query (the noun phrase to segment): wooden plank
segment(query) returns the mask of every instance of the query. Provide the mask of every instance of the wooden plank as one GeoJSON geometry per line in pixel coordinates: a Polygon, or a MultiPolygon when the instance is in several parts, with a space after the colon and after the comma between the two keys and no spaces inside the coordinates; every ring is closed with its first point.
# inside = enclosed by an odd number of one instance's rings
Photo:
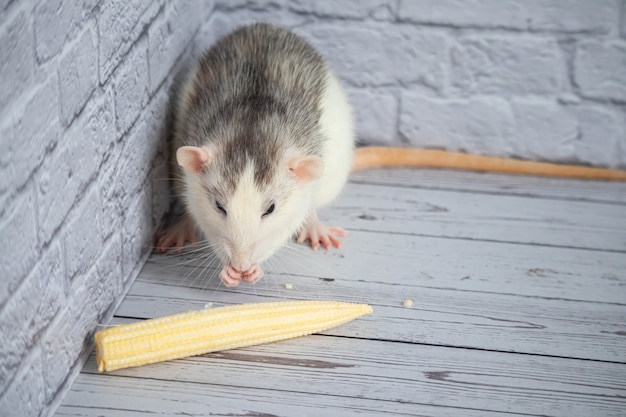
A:
{"type": "Polygon", "coordinates": [[[580,302],[566,302],[537,298],[420,288],[404,285],[392,285],[379,283],[335,281],[329,282],[303,277],[291,276],[288,281],[294,285],[294,290],[286,292],[282,286],[281,277],[267,276],[268,283],[257,288],[245,286],[227,291],[216,291],[212,288],[182,287],[172,286],[165,275],[145,275],[132,286],[116,313],[121,316],[146,319],[203,308],[209,300],[215,307],[237,303],[271,301],[286,299],[323,299],[370,303],[374,308],[374,313],[351,326],[344,326],[329,330],[325,334],[352,337],[363,337],[405,342],[568,357],[626,363],[626,352],[624,348],[626,329],[626,306],[580,302]],[[415,302],[411,308],[404,307],[402,301],[409,297],[415,302]],[[364,326],[374,333],[364,334],[364,326]]]}
{"type": "MultiPolygon", "coordinates": [[[[425,404],[531,415],[576,416],[621,416],[626,405],[626,365],[502,353],[324,336],[310,336],[276,343],[117,371],[114,375],[204,384],[272,390],[296,393],[356,398],[411,404],[425,404]]],[[[92,356],[83,370],[87,373],[96,373],[96,366],[92,356]]]]}
{"type": "MultiPolygon", "coordinates": [[[[264,265],[266,271],[288,276],[295,275],[352,281],[409,285],[419,288],[431,288],[561,299],[626,304],[626,255],[588,250],[537,246],[404,235],[352,231],[344,240],[341,250],[313,251],[303,245],[293,244],[279,252],[264,265]]],[[[218,284],[217,273],[212,269],[205,269],[205,259],[199,255],[191,253],[180,256],[152,254],[143,271],[167,274],[171,281],[188,285],[193,281],[208,283],[213,289],[218,284]],[[185,264],[193,267],[183,269],[185,264]]],[[[262,280],[256,287],[262,289],[267,280],[262,280]]]]}
{"type": "Polygon", "coordinates": [[[626,182],[593,181],[506,175],[444,170],[414,169],[378,169],[351,173],[350,182],[354,183],[373,184],[392,186],[479,193],[503,195],[511,195],[580,201],[590,201],[620,204],[626,204],[626,182]]]}
{"type": "Polygon", "coordinates": [[[143,379],[108,375],[98,375],[83,373],[77,379],[55,415],[59,417],[144,417],[148,415],[192,415],[280,417],[315,416],[351,417],[356,416],[411,416],[452,417],[461,414],[465,417],[510,417],[516,415],[508,412],[494,412],[464,408],[382,401],[336,395],[321,395],[284,391],[187,382],[143,379]]]}
{"type": "Polygon", "coordinates": [[[626,206],[576,201],[546,200],[526,197],[477,194],[459,192],[390,187],[365,184],[350,184],[337,201],[323,211],[321,217],[325,222],[350,229],[467,239],[594,249],[626,252],[626,206]]]}
{"type": "MultiPolygon", "coordinates": [[[[624,341],[626,317],[626,257],[620,248],[626,246],[623,198],[608,195],[616,188],[602,187],[589,192],[584,188],[558,188],[558,184],[518,182],[505,192],[506,182],[473,183],[457,192],[420,188],[418,175],[413,182],[388,178],[402,186],[350,184],[341,200],[325,212],[326,218],[353,229],[341,250],[314,252],[300,245],[290,245],[265,265],[267,276],[257,285],[225,289],[217,278],[217,271],[195,254],[176,257],[153,255],[119,309],[118,315],[147,318],[200,308],[209,300],[217,305],[278,299],[321,298],[373,303],[374,313],[320,335],[120,371],[110,375],[96,374],[92,356],[56,415],[95,416],[134,416],[150,414],[233,415],[352,415],[506,416],[519,415],[588,416],[622,416],[626,405],[626,351],[624,341]],[[410,297],[415,301],[412,308],[401,307],[401,301],[410,297]],[[285,281],[294,285],[291,291],[283,287],[285,281]],[[502,191],[508,196],[490,195],[502,191]]],[[[452,189],[463,186],[463,176],[456,176],[457,185],[435,179],[424,188],[452,189]]]]}

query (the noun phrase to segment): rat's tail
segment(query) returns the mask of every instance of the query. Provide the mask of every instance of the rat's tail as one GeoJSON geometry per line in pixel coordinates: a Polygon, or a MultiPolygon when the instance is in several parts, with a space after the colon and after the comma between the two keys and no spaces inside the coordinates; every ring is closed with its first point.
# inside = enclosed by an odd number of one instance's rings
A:
{"type": "Polygon", "coordinates": [[[352,171],[377,168],[399,167],[452,169],[485,172],[569,178],[577,178],[622,181],[626,181],[626,171],[571,165],[564,165],[486,156],[468,154],[448,151],[393,147],[366,147],[357,149],[353,160],[352,171]]]}

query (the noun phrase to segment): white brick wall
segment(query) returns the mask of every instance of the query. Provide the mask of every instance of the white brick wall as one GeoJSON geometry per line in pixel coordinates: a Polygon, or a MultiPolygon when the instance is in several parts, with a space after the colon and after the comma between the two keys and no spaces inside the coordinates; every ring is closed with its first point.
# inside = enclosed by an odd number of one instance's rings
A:
{"type": "Polygon", "coordinates": [[[15,416],[51,415],[83,362],[96,324],[108,319],[143,263],[154,231],[168,206],[167,171],[163,128],[169,91],[175,74],[216,39],[237,26],[254,21],[268,21],[292,28],[319,48],[342,79],[355,109],[358,137],[365,142],[434,147],[545,160],[580,162],[608,166],[626,166],[626,0],[342,0],[218,0],[156,0],[20,1],[0,0],[0,236],[3,249],[0,255],[0,414],[15,416]]]}
{"type": "Polygon", "coordinates": [[[0,1],[0,236],[3,249],[0,258],[0,416],[50,416],[88,353],[96,324],[107,321],[141,267],[151,245],[153,233],[168,206],[166,163],[163,128],[166,115],[169,89],[180,57],[188,58],[193,47],[192,39],[213,9],[212,3],[195,1],[50,1],[0,1]]]}
{"type": "Polygon", "coordinates": [[[514,156],[542,160],[626,167],[626,3],[622,0],[442,0],[320,0],[218,0],[209,24],[203,27],[201,44],[207,45],[236,26],[253,21],[269,21],[290,27],[310,40],[327,58],[345,85],[355,110],[358,138],[367,143],[436,147],[503,156],[514,156]]]}

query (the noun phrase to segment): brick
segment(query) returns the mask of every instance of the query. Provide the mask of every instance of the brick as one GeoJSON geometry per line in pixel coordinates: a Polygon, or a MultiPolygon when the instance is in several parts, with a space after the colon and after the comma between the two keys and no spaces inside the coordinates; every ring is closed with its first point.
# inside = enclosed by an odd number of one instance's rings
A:
{"type": "Polygon", "coordinates": [[[269,10],[271,11],[282,8],[287,0],[215,0],[215,7],[222,10],[232,11],[236,9],[247,8],[255,12],[260,11],[265,11],[269,10]]]}
{"type": "Polygon", "coordinates": [[[533,1],[521,3],[524,8],[522,13],[530,31],[579,32],[608,33],[615,31],[616,22],[615,18],[618,6],[614,0],[596,0],[592,3],[586,0],[531,0],[533,1]]]}
{"type": "Polygon", "coordinates": [[[359,141],[370,144],[378,144],[389,145],[397,142],[398,99],[391,93],[384,91],[373,91],[370,89],[353,89],[348,90],[349,96],[354,112],[354,119],[356,127],[356,136],[359,141]]]}
{"type": "MultiPolygon", "coordinates": [[[[0,149],[0,195],[8,199],[9,191],[15,184],[13,169],[14,169],[11,156],[11,148],[15,142],[14,127],[12,124],[0,128],[0,149]]],[[[0,204],[0,218],[1,220],[7,207],[4,204],[0,204]]],[[[0,197],[0,203],[2,203],[2,199],[0,197]]]]}
{"type": "Polygon", "coordinates": [[[187,44],[191,41],[194,34],[200,27],[203,9],[203,4],[194,0],[186,0],[169,3],[165,9],[148,29],[149,49],[148,55],[150,74],[150,91],[154,92],[169,74],[177,59],[183,52],[187,44]]]}
{"type": "Polygon", "coordinates": [[[159,2],[148,2],[140,0],[131,0],[129,1],[111,1],[103,2],[98,19],[98,27],[100,43],[99,52],[99,68],[100,83],[104,84],[113,72],[122,61],[124,57],[151,22],[157,15],[161,7],[159,2]]]}
{"type": "Polygon", "coordinates": [[[122,272],[122,241],[120,237],[120,232],[114,234],[107,244],[101,255],[95,264],[99,283],[94,299],[95,306],[98,313],[98,322],[102,322],[106,317],[112,313],[117,304],[122,298],[126,290],[125,284],[126,280],[122,272]]]}
{"type": "Polygon", "coordinates": [[[58,245],[54,245],[47,252],[37,266],[15,293],[0,314],[0,332],[3,336],[4,341],[0,346],[0,392],[2,392],[16,371],[23,358],[32,348],[38,340],[42,331],[48,326],[64,302],[67,285],[65,278],[62,254],[58,245]]]}
{"type": "Polygon", "coordinates": [[[502,155],[509,155],[513,152],[512,142],[515,136],[514,121],[510,106],[506,100],[496,97],[476,97],[468,99],[443,99],[427,98],[411,92],[406,92],[401,95],[400,133],[414,146],[455,150],[502,155]]]}
{"type": "Polygon", "coordinates": [[[626,38],[626,3],[622,0],[621,15],[621,22],[620,33],[622,38],[626,38]]]}
{"type": "Polygon", "coordinates": [[[626,139],[626,122],[623,113],[617,110],[594,105],[572,106],[572,112],[578,120],[580,131],[580,136],[576,143],[576,160],[593,165],[616,167],[626,165],[626,156],[624,152],[626,139]]]}
{"type": "Polygon", "coordinates": [[[95,151],[96,163],[99,164],[107,157],[111,146],[119,137],[117,134],[115,126],[114,102],[113,91],[107,88],[100,96],[88,102],[79,121],[75,122],[72,126],[66,133],[66,137],[70,138],[71,142],[77,145],[84,142],[85,137],[94,144],[92,148],[95,151]]]}
{"type": "Polygon", "coordinates": [[[142,188],[148,179],[148,175],[159,148],[167,104],[167,95],[162,92],[156,95],[148,106],[143,111],[141,116],[129,133],[124,138],[124,145],[119,163],[124,164],[117,169],[115,181],[120,190],[118,194],[123,202],[133,198],[142,188]]]}
{"type": "Polygon", "coordinates": [[[583,96],[588,98],[605,99],[611,99],[626,102],[626,41],[609,41],[605,42],[593,40],[584,40],[579,42],[576,53],[575,66],[575,79],[583,96]]]}
{"type": "MultiPolygon", "coordinates": [[[[168,100],[166,90],[160,89],[140,115],[139,119],[131,129],[116,146],[103,166],[99,181],[100,192],[103,197],[102,212],[102,222],[104,237],[108,238],[115,230],[119,230],[122,226],[123,217],[129,205],[150,181],[151,168],[157,159],[161,151],[165,141],[164,122],[166,115],[168,100]]],[[[168,178],[170,174],[166,174],[161,178],[168,178]]]]}
{"type": "Polygon", "coordinates": [[[41,165],[46,154],[50,152],[56,145],[59,137],[58,108],[58,89],[56,77],[52,76],[35,92],[27,103],[15,124],[13,132],[14,139],[8,144],[11,163],[13,167],[13,185],[17,188],[21,187],[31,176],[37,167],[41,165]]]}
{"type": "Polygon", "coordinates": [[[133,275],[138,265],[138,261],[146,254],[152,245],[153,234],[153,229],[151,223],[152,216],[151,199],[152,194],[149,185],[127,206],[125,211],[126,215],[123,226],[123,252],[122,271],[124,277],[129,278],[133,275]]]}
{"type": "Polygon", "coordinates": [[[72,282],[66,306],[58,315],[45,334],[40,345],[43,351],[44,369],[44,378],[46,382],[46,397],[51,398],[63,383],[74,365],[84,352],[91,349],[94,331],[98,318],[98,313],[96,309],[94,295],[97,291],[99,281],[96,269],[92,268],[88,273],[83,274],[72,282]]]}
{"type": "Polygon", "coordinates": [[[142,38],[133,48],[124,61],[118,68],[113,76],[114,94],[116,121],[117,130],[120,135],[129,129],[148,102],[148,78],[147,42],[146,38],[142,38]]]}
{"type": "Polygon", "coordinates": [[[78,2],[66,0],[51,0],[42,2],[35,8],[34,15],[34,19],[36,47],[36,51],[39,61],[45,61],[55,56],[61,52],[68,40],[73,39],[80,30],[82,26],[87,19],[98,2],[98,0],[89,0],[78,2]]]}
{"type": "Polygon", "coordinates": [[[64,250],[65,250],[67,275],[70,279],[78,274],[82,274],[90,268],[98,255],[102,250],[102,228],[100,216],[101,207],[102,203],[98,187],[92,187],[91,191],[83,197],[82,201],[78,207],[74,210],[72,218],[63,232],[64,250]]]}
{"type": "Polygon", "coordinates": [[[481,94],[553,94],[559,92],[567,79],[565,61],[558,45],[554,39],[539,38],[518,35],[505,37],[469,37],[458,40],[451,49],[451,59],[452,89],[453,93],[462,95],[481,94]]]}
{"type": "Polygon", "coordinates": [[[22,280],[33,267],[39,254],[40,246],[37,235],[37,228],[33,190],[29,188],[22,196],[12,202],[0,225],[0,234],[4,243],[3,249],[0,253],[0,297],[0,306],[5,305],[7,300],[22,280]]]}
{"type": "Polygon", "coordinates": [[[102,231],[104,239],[108,239],[115,230],[120,230],[123,218],[123,214],[121,202],[121,195],[124,191],[121,186],[117,178],[121,174],[121,170],[126,168],[122,156],[123,143],[116,143],[109,156],[101,167],[98,184],[102,198],[102,206],[100,214],[102,221],[102,231]]]}
{"type": "Polygon", "coordinates": [[[79,113],[98,84],[98,50],[95,30],[89,26],[79,37],[77,43],[73,45],[69,51],[61,58],[59,66],[60,103],[62,120],[67,126],[71,121],[75,115],[79,113]]]}
{"type": "Polygon", "coordinates": [[[33,76],[33,70],[35,63],[33,50],[34,46],[31,34],[31,25],[25,13],[19,13],[9,22],[4,24],[0,29],[0,69],[0,92],[0,112],[4,112],[4,110],[14,99],[19,94],[25,90],[33,76]]]}
{"type": "MultiPolygon", "coordinates": [[[[257,7],[245,8],[236,8],[235,3],[227,2],[228,6],[216,6],[215,10],[208,19],[208,23],[204,24],[194,38],[191,57],[199,57],[202,52],[213,45],[216,41],[237,28],[244,25],[259,22],[265,22],[279,25],[286,28],[290,28],[294,29],[310,21],[310,17],[304,15],[291,13],[285,13],[276,10],[272,7],[268,8],[257,7]]],[[[263,2],[249,2],[252,3],[265,3],[263,2]]]]}
{"type": "Polygon", "coordinates": [[[517,98],[512,100],[511,104],[516,123],[515,128],[516,139],[512,144],[515,155],[526,159],[537,160],[572,161],[574,157],[577,138],[579,132],[577,119],[568,108],[560,105],[555,100],[530,98],[517,98]]]}
{"type": "Polygon", "coordinates": [[[320,0],[313,2],[305,0],[294,0],[289,3],[289,9],[300,13],[311,14],[318,17],[331,18],[363,19],[372,17],[378,20],[387,20],[393,18],[395,11],[395,2],[388,0],[368,0],[360,1],[352,0],[339,2],[332,0],[320,0]]]}
{"type": "Polygon", "coordinates": [[[0,11],[4,11],[13,0],[1,0],[0,3],[0,11]]]}
{"type": "Polygon", "coordinates": [[[44,367],[43,356],[40,349],[36,348],[30,355],[28,359],[23,365],[20,372],[0,399],[0,410],[6,411],[10,410],[10,417],[27,417],[38,416],[45,405],[45,396],[44,367]]]}
{"type": "Polygon", "coordinates": [[[64,139],[45,160],[40,171],[38,181],[38,215],[41,239],[47,242],[65,219],[67,214],[83,191],[88,183],[92,181],[116,136],[115,129],[113,125],[113,112],[111,98],[107,93],[95,100],[90,100],[87,106],[80,116],[70,127],[66,133],[64,139]]]}
{"type": "Polygon", "coordinates": [[[347,22],[341,25],[318,25],[295,28],[296,32],[306,36],[330,62],[331,66],[342,79],[351,84],[359,87],[368,86],[381,86],[400,83],[406,84],[417,83],[436,91],[441,91],[445,83],[447,52],[447,38],[442,35],[423,31],[419,28],[410,26],[371,24],[366,25],[358,22],[347,22]],[[407,60],[412,61],[414,65],[407,65],[407,60]]]}
{"type": "Polygon", "coordinates": [[[72,284],[68,306],[57,318],[46,334],[41,344],[44,352],[45,366],[45,376],[47,388],[46,397],[51,397],[61,385],[78,359],[86,352],[92,348],[93,335],[97,325],[121,297],[126,289],[121,283],[128,284],[121,272],[121,243],[119,235],[115,235],[108,243],[95,263],[95,266],[85,273],[80,275],[72,284]]]}
{"type": "Polygon", "coordinates": [[[587,0],[526,0],[522,2],[515,0],[474,0],[470,2],[463,0],[454,0],[442,2],[435,0],[400,0],[398,12],[398,19],[415,23],[419,23],[478,28],[500,28],[535,31],[582,32],[608,33],[614,30],[616,21],[617,3],[613,0],[602,0],[591,2],[587,0]]]}

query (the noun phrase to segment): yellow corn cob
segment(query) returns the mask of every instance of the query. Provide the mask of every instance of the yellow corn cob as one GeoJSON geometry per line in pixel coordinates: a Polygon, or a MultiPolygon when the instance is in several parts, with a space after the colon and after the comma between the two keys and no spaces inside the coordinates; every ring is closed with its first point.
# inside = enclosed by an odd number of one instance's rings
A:
{"type": "Polygon", "coordinates": [[[110,371],[218,351],[272,342],[320,332],[347,322],[372,311],[370,305],[328,301],[286,301],[282,302],[252,303],[210,309],[198,310],[114,327],[97,332],[95,338],[98,372],[110,371]]]}

